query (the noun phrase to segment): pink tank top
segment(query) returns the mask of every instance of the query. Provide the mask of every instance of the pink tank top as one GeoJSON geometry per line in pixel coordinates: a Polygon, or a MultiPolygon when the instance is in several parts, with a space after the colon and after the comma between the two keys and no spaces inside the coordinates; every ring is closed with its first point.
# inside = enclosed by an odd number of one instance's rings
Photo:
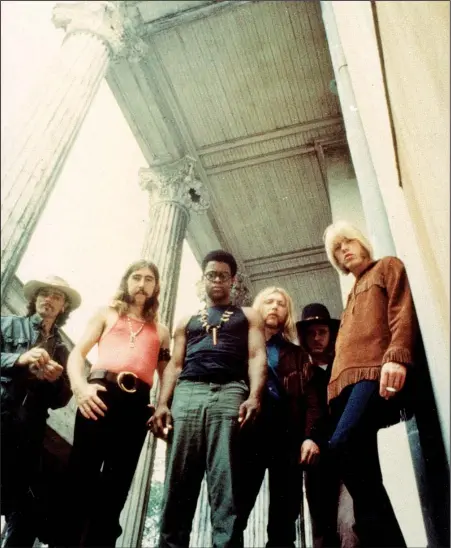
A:
{"type": "Polygon", "coordinates": [[[152,386],[154,374],[157,365],[160,343],[156,324],[145,323],[130,317],[132,329],[135,334],[143,325],[142,329],[136,337],[134,343],[134,348],[130,347],[130,331],[127,316],[120,316],[115,324],[98,343],[98,359],[96,364],[92,366],[92,370],[104,369],[116,373],[127,371],[135,373],[139,379],[152,386]]]}

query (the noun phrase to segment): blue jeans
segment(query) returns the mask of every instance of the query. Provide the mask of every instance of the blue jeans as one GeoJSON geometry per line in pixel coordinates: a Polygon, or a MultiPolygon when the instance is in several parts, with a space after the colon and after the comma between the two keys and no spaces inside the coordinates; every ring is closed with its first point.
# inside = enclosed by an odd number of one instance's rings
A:
{"type": "Polygon", "coordinates": [[[379,382],[365,380],[345,388],[339,396],[331,401],[332,416],[336,425],[335,430],[329,442],[329,457],[332,465],[337,466],[339,474],[353,499],[357,533],[363,547],[384,547],[397,548],[406,546],[402,533],[383,483],[377,444],[377,433],[380,426],[380,419],[385,401],[379,395],[379,382]]]}
{"type": "Polygon", "coordinates": [[[173,436],[167,463],[166,477],[163,497],[159,548],[177,548],[188,547],[194,514],[203,477],[206,472],[208,493],[211,508],[212,538],[214,548],[222,548],[241,547],[243,542],[237,502],[238,479],[237,456],[240,427],[238,420],[239,406],[247,399],[248,389],[244,381],[235,381],[223,384],[180,380],[177,384],[172,405],[173,427],[173,436]]]}

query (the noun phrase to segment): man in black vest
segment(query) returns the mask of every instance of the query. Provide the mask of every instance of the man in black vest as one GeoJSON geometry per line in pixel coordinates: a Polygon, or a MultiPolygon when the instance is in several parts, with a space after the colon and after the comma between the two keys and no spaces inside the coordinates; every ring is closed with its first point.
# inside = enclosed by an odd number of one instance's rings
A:
{"type": "Polygon", "coordinates": [[[254,309],[233,306],[230,301],[230,294],[238,266],[230,253],[219,250],[210,252],[201,263],[206,293],[206,308],[197,314],[184,319],[177,325],[174,336],[173,356],[164,371],[161,380],[161,389],[157,407],[151,422],[152,431],[157,436],[165,438],[171,433],[172,441],[168,458],[160,530],[160,548],[188,547],[193,519],[202,479],[206,471],[211,514],[213,545],[217,548],[242,547],[242,528],[237,501],[238,483],[237,454],[240,428],[253,420],[259,411],[261,396],[266,377],[266,356],[262,317],[254,309]]]}

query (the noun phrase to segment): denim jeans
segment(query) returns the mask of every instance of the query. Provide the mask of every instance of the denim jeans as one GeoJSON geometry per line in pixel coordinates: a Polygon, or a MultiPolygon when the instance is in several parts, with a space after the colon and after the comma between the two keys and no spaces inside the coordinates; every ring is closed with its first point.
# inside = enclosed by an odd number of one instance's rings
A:
{"type": "Polygon", "coordinates": [[[332,401],[332,415],[336,425],[335,430],[329,442],[329,458],[332,465],[336,466],[342,479],[353,499],[357,533],[363,547],[383,547],[398,548],[406,546],[403,536],[384,485],[380,466],[377,443],[377,437],[384,401],[379,395],[379,382],[365,380],[344,389],[340,395],[332,401]]]}
{"type": "Polygon", "coordinates": [[[239,408],[248,396],[248,389],[244,381],[236,381],[222,384],[181,380],[177,383],[172,404],[173,434],[167,465],[160,530],[160,548],[188,547],[193,520],[202,479],[206,471],[208,493],[211,509],[212,535],[213,547],[218,548],[242,547],[242,533],[237,508],[237,482],[238,478],[237,463],[238,440],[240,428],[238,421],[239,408]]]}

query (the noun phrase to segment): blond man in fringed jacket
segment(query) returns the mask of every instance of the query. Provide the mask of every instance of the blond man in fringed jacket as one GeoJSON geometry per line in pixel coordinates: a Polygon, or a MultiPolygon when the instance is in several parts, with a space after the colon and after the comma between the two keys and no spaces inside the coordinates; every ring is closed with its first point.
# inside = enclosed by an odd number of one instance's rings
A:
{"type": "Polygon", "coordinates": [[[413,350],[417,332],[417,321],[407,276],[403,263],[397,257],[386,257],[374,261],[371,244],[359,230],[347,222],[342,221],[327,227],[324,236],[326,251],[331,264],[342,274],[352,274],[355,278],[341,321],[336,343],[336,352],[328,388],[328,397],[335,429],[329,441],[329,456],[338,468],[340,475],[353,498],[357,532],[363,547],[402,547],[406,544],[383,483],[378,455],[377,434],[379,429],[399,421],[408,391],[406,381],[413,366],[413,350]]]}

